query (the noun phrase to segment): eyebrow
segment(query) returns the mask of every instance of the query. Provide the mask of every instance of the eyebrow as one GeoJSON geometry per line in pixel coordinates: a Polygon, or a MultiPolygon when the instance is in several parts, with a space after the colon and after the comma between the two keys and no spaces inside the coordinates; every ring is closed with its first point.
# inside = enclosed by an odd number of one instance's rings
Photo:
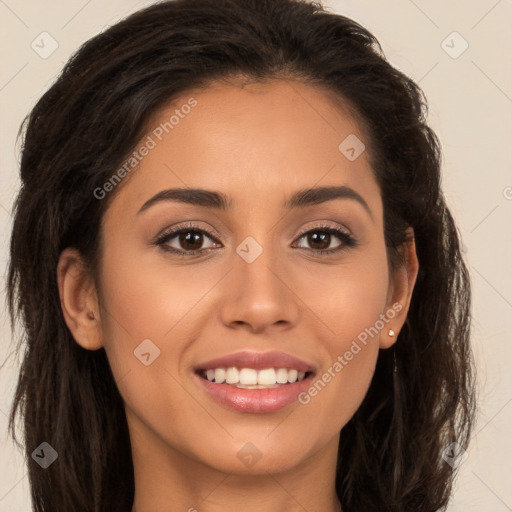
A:
{"type": "MultiPolygon", "coordinates": [[[[220,192],[202,189],[192,188],[163,189],[145,202],[139,210],[138,214],[156,204],[165,201],[174,201],[226,211],[230,209],[232,205],[232,198],[220,192]]],[[[319,187],[300,190],[294,193],[284,204],[284,208],[289,210],[318,204],[337,199],[349,199],[354,200],[363,206],[373,220],[373,215],[367,203],[360,194],[350,187],[344,186],[333,186],[329,187],[319,187]]]]}

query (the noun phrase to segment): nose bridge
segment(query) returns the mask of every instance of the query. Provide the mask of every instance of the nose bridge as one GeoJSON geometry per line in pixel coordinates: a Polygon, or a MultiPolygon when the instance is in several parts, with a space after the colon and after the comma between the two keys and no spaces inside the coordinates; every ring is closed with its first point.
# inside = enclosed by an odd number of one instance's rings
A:
{"type": "Polygon", "coordinates": [[[274,241],[272,235],[268,234],[260,234],[257,239],[249,234],[236,248],[237,257],[234,262],[234,270],[237,281],[243,289],[250,290],[253,296],[259,295],[266,300],[277,299],[281,294],[281,288],[283,285],[276,275],[278,272],[279,265],[278,254],[279,248],[274,246],[274,241]]]}
{"type": "Polygon", "coordinates": [[[222,306],[222,320],[227,324],[241,323],[248,324],[255,330],[259,330],[276,323],[294,323],[297,317],[297,305],[294,300],[293,295],[286,285],[286,278],[281,271],[283,264],[279,257],[280,248],[275,246],[274,238],[271,233],[261,233],[255,236],[249,235],[237,245],[227,294],[222,306]]]}

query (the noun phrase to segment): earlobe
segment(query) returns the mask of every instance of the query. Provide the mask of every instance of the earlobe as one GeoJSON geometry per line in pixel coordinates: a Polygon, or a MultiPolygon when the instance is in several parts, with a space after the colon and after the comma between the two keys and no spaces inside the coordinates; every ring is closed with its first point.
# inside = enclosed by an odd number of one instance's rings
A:
{"type": "Polygon", "coordinates": [[[387,304],[385,313],[389,320],[385,328],[381,330],[379,345],[381,349],[386,349],[392,346],[396,341],[401,328],[404,324],[407,316],[411,299],[419,268],[419,264],[417,259],[413,228],[409,227],[406,231],[406,240],[400,250],[403,256],[404,263],[398,268],[394,272],[390,279],[390,284],[387,304]],[[388,313],[393,313],[392,317],[388,313]]]}
{"type": "Polygon", "coordinates": [[[82,347],[89,350],[97,350],[103,346],[98,301],[93,279],[86,268],[82,256],[76,249],[68,248],[61,253],[57,268],[57,278],[61,307],[65,321],[75,340],[82,347]]]}

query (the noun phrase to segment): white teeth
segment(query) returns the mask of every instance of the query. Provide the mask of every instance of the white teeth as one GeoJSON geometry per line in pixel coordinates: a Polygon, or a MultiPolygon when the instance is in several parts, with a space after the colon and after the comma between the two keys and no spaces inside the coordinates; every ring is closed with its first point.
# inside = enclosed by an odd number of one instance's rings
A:
{"type": "Polygon", "coordinates": [[[276,379],[277,383],[284,384],[288,382],[288,373],[287,369],[281,368],[277,371],[276,375],[276,379]]]}
{"type": "Polygon", "coordinates": [[[305,373],[295,369],[279,368],[269,368],[258,370],[251,368],[242,368],[231,367],[227,368],[218,368],[206,370],[203,374],[210,382],[231,384],[243,388],[263,389],[267,387],[277,387],[284,384],[299,382],[305,378],[305,373]]]}
{"type": "Polygon", "coordinates": [[[258,372],[254,369],[246,368],[244,368],[240,370],[239,375],[239,380],[240,384],[249,385],[254,385],[258,383],[258,372]]]}
{"type": "Polygon", "coordinates": [[[239,382],[239,371],[236,367],[231,367],[226,370],[226,383],[229,384],[235,384],[239,382]]]}
{"type": "Polygon", "coordinates": [[[225,381],[226,375],[225,369],[221,368],[219,368],[214,370],[215,380],[216,383],[222,383],[225,381]]]}
{"type": "Polygon", "coordinates": [[[289,383],[293,383],[296,382],[298,375],[298,371],[294,369],[288,371],[288,381],[289,383]]]}
{"type": "Polygon", "coordinates": [[[276,373],[274,369],[272,368],[268,368],[270,369],[264,369],[259,371],[258,376],[258,384],[263,385],[272,385],[276,383],[276,373]]]}

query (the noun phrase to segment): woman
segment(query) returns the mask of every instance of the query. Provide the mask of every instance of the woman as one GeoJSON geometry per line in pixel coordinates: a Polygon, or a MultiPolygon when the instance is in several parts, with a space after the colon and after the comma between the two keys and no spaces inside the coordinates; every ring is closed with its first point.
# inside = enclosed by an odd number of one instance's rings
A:
{"type": "Polygon", "coordinates": [[[326,12],[319,4],[295,0],[180,0],[162,2],[130,16],[84,44],[27,118],[21,164],[22,187],[16,202],[8,283],[11,317],[24,320],[26,349],[11,415],[12,436],[16,413],[22,414],[34,510],[115,511],[291,511],[444,511],[451,493],[455,466],[442,459],[446,449],[462,451],[467,446],[473,422],[474,388],[469,336],[470,288],[455,225],[440,189],[440,149],[437,137],[425,123],[426,103],[419,87],[387,62],[377,41],[367,30],[348,18],[326,12]]]}

